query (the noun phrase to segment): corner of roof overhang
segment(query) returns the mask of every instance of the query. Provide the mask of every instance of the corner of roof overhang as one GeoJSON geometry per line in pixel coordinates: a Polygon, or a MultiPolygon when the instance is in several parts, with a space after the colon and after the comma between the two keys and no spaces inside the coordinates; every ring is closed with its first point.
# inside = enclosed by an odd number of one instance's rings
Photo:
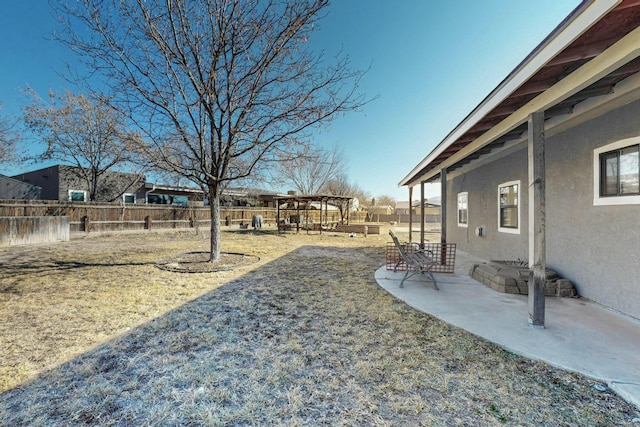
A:
{"type": "Polygon", "coordinates": [[[624,0],[583,0],[533,51],[529,53],[517,67],[455,128],[419,163],[398,183],[398,187],[407,186],[414,186],[424,181],[428,181],[440,175],[441,166],[444,162],[446,168],[446,160],[433,164],[441,154],[457,141],[459,137],[481,119],[486,113],[486,108],[494,106],[508,97],[513,91],[533,77],[544,64],[562,52],[581,34],[596,23],[624,0]],[[559,41],[564,32],[568,33],[567,39],[559,41]],[[575,29],[570,27],[577,25],[575,29]],[[427,170],[428,166],[434,166],[427,170]],[[559,43],[557,47],[553,45],[559,43]]]}

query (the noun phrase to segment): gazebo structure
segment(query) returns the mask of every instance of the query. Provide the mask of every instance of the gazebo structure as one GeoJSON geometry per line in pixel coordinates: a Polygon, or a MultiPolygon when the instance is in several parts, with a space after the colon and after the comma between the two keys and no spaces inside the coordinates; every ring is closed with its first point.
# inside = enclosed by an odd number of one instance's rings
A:
{"type": "Polygon", "coordinates": [[[301,228],[307,231],[312,230],[322,233],[323,229],[328,230],[335,228],[339,224],[349,224],[349,214],[352,197],[328,195],[289,195],[274,198],[276,199],[278,232],[293,231],[299,232],[301,228]],[[339,207],[340,219],[329,218],[329,205],[339,207]]]}

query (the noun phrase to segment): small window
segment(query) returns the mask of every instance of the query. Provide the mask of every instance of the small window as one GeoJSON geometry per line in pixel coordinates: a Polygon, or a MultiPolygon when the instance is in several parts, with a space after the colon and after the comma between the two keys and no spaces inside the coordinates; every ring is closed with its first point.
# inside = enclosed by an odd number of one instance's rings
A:
{"type": "Polygon", "coordinates": [[[513,181],[502,184],[498,186],[499,202],[499,210],[498,226],[499,231],[509,233],[519,234],[520,230],[519,213],[519,195],[520,181],[513,181]]]}
{"type": "Polygon", "coordinates": [[[87,199],[86,195],[86,191],[76,190],[69,190],[69,201],[78,202],[85,202],[87,199]]]}
{"type": "Polygon", "coordinates": [[[124,194],[123,195],[123,202],[126,204],[134,204],[136,200],[135,195],[135,194],[130,193],[126,193],[124,194]]]}
{"type": "Polygon", "coordinates": [[[458,226],[463,227],[468,227],[468,192],[463,192],[458,194],[458,206],[457,210],[458,226]]]}
{"type": "Polygon", "coordinates": [[[640,204],[640,138],[632,138],[619,141],[594,150],[594,205],[635,204],[640,204]]]}

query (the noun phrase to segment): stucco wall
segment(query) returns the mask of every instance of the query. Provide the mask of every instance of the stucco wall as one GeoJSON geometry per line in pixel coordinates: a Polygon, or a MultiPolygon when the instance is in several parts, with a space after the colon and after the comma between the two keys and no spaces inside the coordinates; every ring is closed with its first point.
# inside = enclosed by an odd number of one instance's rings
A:
{"type": "Polygon", "coordinates": [[[40,187],[41,191],[40,198],[44,200],[58,200],[59,176],[59,171],[58,166],[53,166],[42,169],[17,175],[12,178],[40,187]]]}
{"type": "MultiPolygon", "coordinates": [[[[547,265],[565,277],[573,281],[580,295],[623,313],[640,318],[640,205],[593,206],[593,150],[621,139],[640,136],[640,100],[581,124],[546,140],[546,219],[547,265]]],[[[528,235],[527,150],[525,148],[506,157],[448,180],[448,204],[447,225],[448,241],[458,243],[459,249],[485,259],[517,259],[528,260],[528,235]],[[498,184],[513,180],[521,180],[520,235],[509,235],[497,231],[498,184]],[[469,215],[469,228],[457,227],[457,193],[468,191],[469,215]],[[477,237],[474,230],[479,226],[485,226],[486,238],[477,237]]]]}
{"type": "Polygon", "coordinates": [[[1,175],[0,176],[0,199],[40,199],[41,190],[40,187],[26,183],[1,175]]]}
{"type": "MultiPolygon", "coordinates": [[[[85,180],[77,173],[77,167],[61,165],[46,168],[14,176],[14,179],[42,187],[41,198],[45,200],[69,201],[69,190],[87,191],[87,201],[89,201],[89,189],[85,180]]],[[[107,202],[121,200],[122,193],[135,193],[140,188],[144,188],[145,177],[126,173],[116,172],[108,172],[99,177],[96,197],[96,201],[107,202]]]]}
{"type": "MultiPolygon", "coordinates": [[[[136,193],[139,187],[144,187],[144,177],[120,172],[107,172],[99,177],[96,194],[96,201],[105,202],[120,201],[123,193],[136,193]]],[[[76,167],[60,166],[59,195],[59,200],[65,201],[69,199],[69,190],[82,190],[87,191],[87,201],[90,200],[89,188],[85,179],[79,175],[76,167]]]]}
{"type": "Polygon", "coordinates": [[[447,211],[447,240],[452,243],[457,243],[458,249],[488,260],[528,260],[528,220],[527,215],[528,203],[527,182],[527,151],[523,149],[493,163],[473,170],[467,173],[448,180],[447,197],[449,207],[447,211]],[[498,231],[498,185],[520,179],[520,234],[511,234],[498,231]],[[457,223],[457,197],[459,192],[468,192],[468,228],[459,227],[457,223]],[[475,233],[477,227],[484,227],[486,237],[478,237],[475,233]]]}
{"type": "Polygon", "coordinates": [[[547,163],[547,264],[573,281],[580,295],[640,319],[640,205],[593,206],[593,150],[621,139],[640,136],[640,101],[616,110],[554,137],[549,140],[546,147],[547,163]]]}

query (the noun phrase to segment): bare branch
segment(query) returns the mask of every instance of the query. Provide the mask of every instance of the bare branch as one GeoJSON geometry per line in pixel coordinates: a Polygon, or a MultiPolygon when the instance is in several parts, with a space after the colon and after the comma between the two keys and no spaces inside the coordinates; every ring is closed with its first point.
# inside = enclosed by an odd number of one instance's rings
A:
{"type": "Polygon", "coordinates": [[[31,89],[27,89],[26,93],[33,101],[23,108],[23,120],[26,126],[46,143],[46,150],[38,156],[42,160],[57,160],[77,166],[77,172],[89,188],[90,200],[95,200],[99,186],[99,180],[109,171],[132,160],[130,155],[139,139],[123,127],[123,118],[107,105],[99,100],[92,100],[83,95],[76,95],[67,90],[62,96],[50,91],[48,103],[44,101],[31,89]]]}
{"type": "Polygon", "coordinates": [[[18,145],[20,141],[17,130],[16,131],[17,122],[12,123],[10,117],[1,114],[2,104],[0,104],[0,164],[5,163],[9,164],[18,161],[20,156],[18,145]]]}
{"type": "MultiPolygon", "coordinates": [[[[127,115],[129,120],[143,134],[145,143],[139,147],[157,168],[184,176],[209,191],[212,202],[230,182],[247,178],[273,160],[282,152],[290,152],[307,139],[312,128],[329,122],[340,114],[357,109],[367,101],[358,92],[358,83],[364,72],[350,70],[348,57],[329,58],[308,49],[306,43],[328,4],[328,0],[295,0],[275,1],[253,0],[81,0],[76,2],[52,0],[64,29],[56,38],[79,54],[88,70],[102,75],[101,85],[108,88],[112,106],[127,115]]],[[[212,258],[219,252],[219,224],[212,221],[212,258]]]]}
{"type": "Polygon", "coordinates": [[[284,180],[284,182],[290,185],[299,192],[306,195],[318,194],[320,190],[326,187],[328,183],[346,174],[348,166],[348,161],[342,149],[338,145],[330,149],[317,149],[307,148],[301,152],[293,154],[285,154],[279,163],[278,170],[279,174],[284,180]]]}

